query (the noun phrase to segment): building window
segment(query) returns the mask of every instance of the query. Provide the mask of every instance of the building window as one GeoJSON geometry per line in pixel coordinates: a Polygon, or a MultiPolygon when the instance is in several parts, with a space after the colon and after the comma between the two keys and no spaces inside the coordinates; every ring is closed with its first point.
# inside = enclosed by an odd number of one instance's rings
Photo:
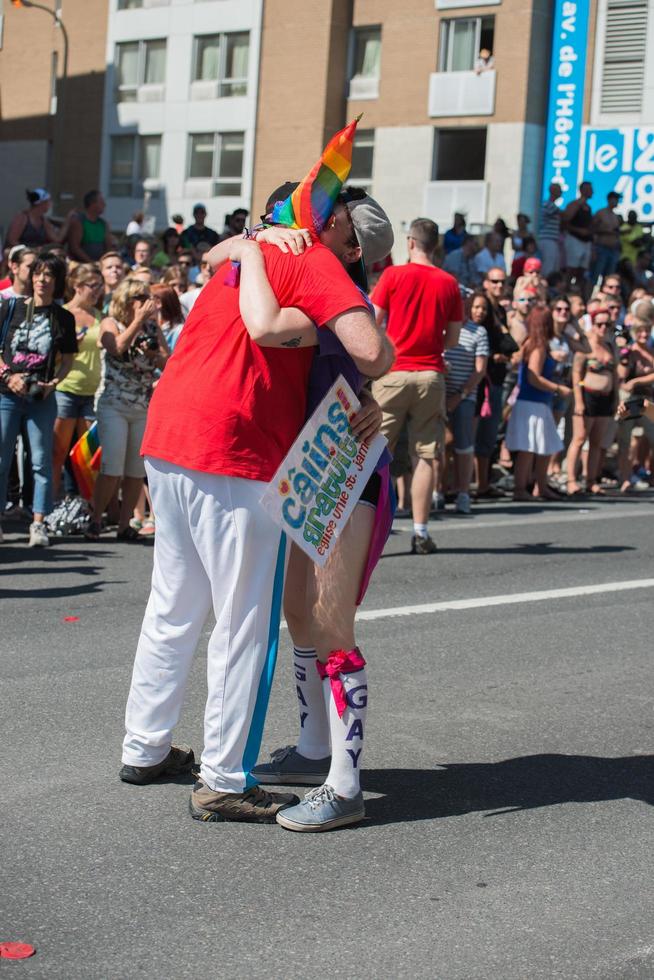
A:
{"type": "Polygon", "coordinates": [[[494,16],[448,19],[441,22],[439,69],[442,72],[473,71],[480,50],[485,49],[492,53],[494,40],[494,16]]]}
{"type": "Polygon", "coordinates": [[[111,160],[109,194],[113,197],[140,197],[143,193],[145,180],[158,180],[160,176],[161,146],[161,136],[118,135],[111,138],[111,160]]]}
{"type": "Polygon", "coordinates": [[[638,112],[642,110],[647,42],[648,0],[608,0],[607,6],[601,93],[601,113],[638,112]]]}
{"type": "Polygon", "coordinates": [[[366,130],[357,130],[353,149],[351,169],[348,182],[355,186],[361,187],[369,192],[372,184],[374,152],[374,142],[375,130],[370,129],[366,130]]]}
{"type": "Polygon", "coordinates": [[[163,101],[166,66],[166,41],[162,39],[116,44],[116,102],[149,101],[163,101]]]}
{"type": "Polygon", "coordinates": [[[171,0],[118,0],[118,10],[126,10],[164,6],[169,4],[171,0]]]}
{"type": "Polygon", "coordinates": [[[486,140],[487,128],[458,128],[456,129],[436,129],[434,135],[434,147],[432,179],[436,181],[483,181],[485,177],[486,140]]]}
{"type": "Polygon", "coordinates": [[[248,64],[249,59],[249,32],[200,36],[195,39],[195,51],[194,82],[213,83],[211,94],[216,97],[237,96],[245,96],[247,92],[248,64]]]}
{"type": "Polygon", "coordinates": [[[352,54],[351,61],[349,98],[358,99],[377,98],[379,94],[379,85],[381,61],[381,26],[367,26],[354,29],[352,40],[352,54]]]}
{"type": "Polygon", "coordinates": [[[244,132],[191,134],[189,140],[188,179],[212,180],[212,196],[229,196],[240,197],[243,167],[244,132]]]}

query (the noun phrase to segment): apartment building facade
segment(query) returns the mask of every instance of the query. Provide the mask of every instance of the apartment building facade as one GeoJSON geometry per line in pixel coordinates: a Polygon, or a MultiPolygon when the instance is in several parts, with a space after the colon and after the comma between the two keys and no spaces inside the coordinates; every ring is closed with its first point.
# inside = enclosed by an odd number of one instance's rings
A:
{"type": "Polygon", "coordinates": [[[81,201],[83,193],[98,185],[102,134],[102,102],[104,89],[108,0],[41,0],[52,13],[34,8],[16,7],[8,0],[0,0],[0,228],[5,230],[14,212],[26,205],[25,188],[48,187],[53,197],[53,213],[62,216],[81,201]],[[55,23],[53,13],[61,14],[68,40],[67,61],[64,32],[55,23]]]}
{"type": "Polygon", "coordinates": [[[539,200],[547,101],[547,77],[552,25],[552,3],[548,0],[406,0],[401,5],[392,0],[308,0],[303,4],[299,34],[311,27],[316,44],[281,67],[274,56],[288,27],[289,4],[281,0],[265,0],[255,184],[255,209],[277,177],[300,176],[315,157],[326,134],[362,112],[351,180],[366,187],[384,204],[393,222],[399,244],[409,221],[422,213],[447,228],[455,210],[464,212],[471,227],[485,228],[500,215],[512,223],[518,210],[534,211],[539,200]],[[267,122],[282,99],[286,117],[294,119],[294,131],[302,135],[291,152],[282,133],[267,122]],[[477,74],[475,66],[481,49],[492,51],[493,65],[477,74]],[[299,87],[293,84],[294,77],[307,80],[299,87]],[[273,175],[273,162],[283,162],[273,175]]]}
{"type": "Polygon", "coordinates": [[[110,0],[106,54],[107,70],[104,99],[104,121],[101,160],[101,184],[107,196],[108,210],[116,227],[126,224],[132,213],[145,207],[159,229],[169,223],[171,214],[181,213],[190,224],[193,206],[200,201],[207,206],[209,225],[221,229],[226,215],[238,207],[249,207],[251,202],[261,24],[262,0],[110,0]]]}
{"type": "Polygon", "coordinates": [[[367,188],[385,205],[397,231],[396,258],[404,258],[403,232],[412,218],[423,213],[447,228],[455,210],[464,212],[472,229],[484,230],[500,215],[511,225],[520,209],[533,217],[552,166],[563,167],[571,195],[580,179],[591,179],[596,189],[593,206],[602,206],[606,192],[615,187],[623,196],[623,210],[633,207],[644,221],[654,217],[654,16],[651,0],[402,0],[204,0],[42,0],[65,21],[69,38],[68,65],[64,66],[63,35],[46,13],[0,0],[0,167],[0,227],[23,202],[25,186],[49,186],[55,215],[63,216],[89,187],[100,185],[108,201],[107,216],[118,231],[144,203],[158,230],[178,211],[190,222],[193,205],[201,200],[209,209],[209,223],[220,229],[225,215],[241,205],[258,217],[270,191],[282,181],[301,177],[315,160],[330,135],[361,112],[351,181],[367,188]],[[480,50],[491,51],[493,62],[476,71],[480,50]],[[573,107],[569,93],[573,78],[577,93],[573,107]]]}

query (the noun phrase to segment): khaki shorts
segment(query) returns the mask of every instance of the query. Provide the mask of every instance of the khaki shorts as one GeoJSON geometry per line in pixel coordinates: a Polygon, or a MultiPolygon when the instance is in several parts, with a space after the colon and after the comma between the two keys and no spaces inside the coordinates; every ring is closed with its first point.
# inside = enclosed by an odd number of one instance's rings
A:
{"type": "Polygon", "coordinates": [[[445,376],[435,371],[397,371],[388,374],[373,383],[372,393],[382,410],[383,415],[381,431],[388,441],[392,453],[404,424],[408,423],[409,452],[413,455],[426,460],[436,459],[443,447],[446,417],[445,402],[445,376]]]}

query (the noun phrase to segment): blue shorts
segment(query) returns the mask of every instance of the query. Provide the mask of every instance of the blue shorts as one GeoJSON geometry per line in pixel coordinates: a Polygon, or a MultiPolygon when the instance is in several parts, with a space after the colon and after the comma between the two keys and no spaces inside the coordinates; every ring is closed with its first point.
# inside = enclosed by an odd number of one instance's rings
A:
{"type": "Polygon", "coordinates": [[[95,420],[96,415],[94,410],[95,396],[78,395],[67,392],[56,390],[55,394],[57,406],[57,417],[67,419],[80,419],[95,420]]]}
{"type": "Polygon", "coordinates": [[[448,424],[453,434],[454,440],[454,453],[459,454],[472,454],[475,446],[475,410],[476,404],[475,399],[466,398],[461,401],[453,411],[448,414],[448,424]]]}

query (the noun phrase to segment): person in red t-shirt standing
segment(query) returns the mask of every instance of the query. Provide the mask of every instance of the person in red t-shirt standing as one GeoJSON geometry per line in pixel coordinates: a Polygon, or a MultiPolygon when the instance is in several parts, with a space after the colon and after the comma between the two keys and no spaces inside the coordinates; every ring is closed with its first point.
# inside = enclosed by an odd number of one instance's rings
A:
{"type": "Polygon", "coordinates": [[[396,359],[390,373],[373,384],[372,394],[383,410],[382,432],[387,438],[392,453],[404,425],[408,421],[410,451],[417,459],[411,490],[414,530],[411,549],[413,554],[429,554],[436,551],[436,545],[428,533],[428,520],[434,484],[433,464],[443,443],[446,412],[443,351],[458,344],[463,315],[460,291],[455,278],[434,266],[431,256],[438,243],[438,226],[430,219],[418,218],[411,223],[408,238],[409,264],[385,269],[371,296],[375,309],[378,326],[387,323],[387,332],[396,349],[396,359]]]}
{"type": "MultiPolygon", "coordinates": [[[[121,780],[139,784],[192,768],[194,753],[171,746],[172,730],[179,719],[187,675],[206,619],[212,610],[217,620],[208,645],[207,668],[208,692],[200,779],[191,796],[191,816],[204,821],[238,820],[261,823],[273,822],[280,808],[299,801],[291,794],[271,794],[261,790],[251,772],[258,755],[276,655],[286,559],[286,538],[260,506],[260,497],[304,424],[308,378],[314,349],[291,342],[288,349],[260,347],[250,338],[239,312],[239,291],[228,286],[222,269],[203,288],[153,396],[142,446],[157,525],[152,588],[140,635],[127,707],[121,780]]],[[[344,270],[353,231],[345,209],[338,204],[330,222],[313,246],[297,256],[266,244],[262,245],[267,277],[281,307],[300,307],[319,329],[332,329],[363,373],[376,378],[388,369],[393,353],[369,311],[365,299],[344,270]]]]}

